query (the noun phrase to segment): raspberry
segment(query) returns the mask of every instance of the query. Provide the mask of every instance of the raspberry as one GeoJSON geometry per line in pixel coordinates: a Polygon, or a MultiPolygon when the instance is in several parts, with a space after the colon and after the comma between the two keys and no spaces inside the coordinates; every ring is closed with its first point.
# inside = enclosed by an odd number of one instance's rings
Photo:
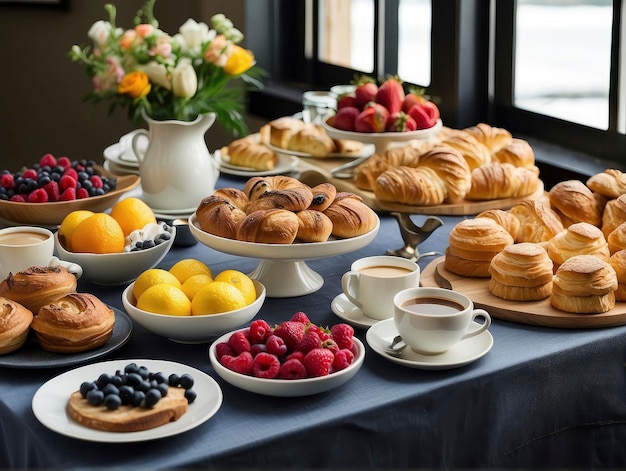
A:
{"type": "Polygon", "coordinates": [[[40,158],[39,162],[39,166],[42,167],[48,166],[51,168],[55,167],[57,164],[57,160],[52,154],[48,153],[46,154],[40,158]]]}
{"type": "Polygon", "coordinates": [[[270,379],[277,377],[281,367],[279,359],[274,355],[267,353],[260,353],[253,359],[252,370],[252,375],[259,378],[270,379]]]}
{"type": "Polygon", "coordinates": [[[38,174],[37,176],[37,171],[34,169],[27,169],[22,173],[22,177],[25,179],[28,179],[37,180],[38,174]]]}
{"type": "Polygon", "coordinates": [[[98,175],[93,175],[91,176],[90,176],[89,180],[94,188],[101,188],[103,187],[103,183],[102,178],[98,175]]]}
{"type": "Polygon", "coordinates": [[[248,375],[250,374],[252,370],[253,360],[252,355],[248,352],[243,352],[236,356],[226,355],[222,355],[221,361],[222,365],[231,370],[241,374],[248,375]]]}
{"type": "Polygon", "coordinates": [[[298,342],[304,337],[305,329],[305,325],[299,322],[291,321],[285,321],[280,324],[274,329],[274,334],[282,338],[287,346],[288,350],[294,350],[298,342]]]}
{"type": "Polygon", "coordinates": [[[336,341],[331,338],[330,338],[322,342],[322,347],[330,351],[334,354],[338,352],[340,349],[336,342],[336,341]]]}
{"type": "Polygon", "coordinates": [[[69,167],[64,171],[63,176],[67,176],[71,177],[76,181],[78,181],[78,173],[73,167],[69,167]]]}
{"type": "Polygon", "coordinates": [[[275,355],[279,357],[285,355],[287,352],[287,346],[282,338],[272,334],[267,338],[266,343],[266,352],[275,355]]]}
{"type": "Polygon", "coordinates": [[[329,374],[334,360],[334,354],[329,350],[325,348],[316,348],[307,353],[303,359],[303,363],[306,369],[308,376],[315,377],[325,376],[329,374]]]}
{"type": "Polygon", "coordinates": [[[259,319],[253,321],[250,325],[250,330],[249,337],[251,343],[260,343],[265,341],[268,336],[272,334],[272,330],[269,324],[265,320],[259,319]]]}
{"type": "Polygon", "coordinates": [[[250,343],[243,331],[238,331],[231,334],[228,340],[228,344],[233,350],[237,354],[244,352],[250,352],[250,343]]]}
{"type": "Polygon", "coordinates": [[[299,322],[303,323],[304,324],[310,324],[311,322],[308,317],[304,312],[301,311],[296,313],[291,317],[290,321],[299,322]]]}
{"type": "Polygon", "coordinates": [[[352,340],[354,333],[353,327],[348,324],[340,323],[341,324],[336,324],[331,327],[331,332],[333,340],[335,341],[340,349],[347,349],[351,350],[353,346],[352,340]]]}
{"type": "Polygon", "coordinates": [[[10,201],[17,202],[26,202],[26,200],[22,195],[16,194],[10,198],[10,201]]]}
{"type": "Polygon", "coordinates": [[[295,347],[296,350],[306,353],[315,348],[319,348],[322,346],[322,342],[318,334],[315,330],[309,330],[295,347]]]}
{"type": "Polygon", "coordinates": [[[322,327],[314,324],[310,324],[312,325],[309,325],[308,330],[312,330],[316,332],[322,341],[323,342],[331,338],[330,330],[326,327],[322,327]]]}
{"type": "Polygon", "coordinates": [[[40,188],[33,191],[28,195],[27,202],[32,203],[44,203],[48,201],[48,195],[44,189],[40,188]]]}
{"type": "Polygon", "coordinates": [[[76,190],[76,198],[79,199],[89,198],[89,193],[87,189],[85,188],[80,188],[76,190]]]}
{"type": "Polygon", "coordinates": [[[227,342],[221,342],[216,345],[216,346],[215,350],[217,359],[220,360],[223,355],[227,355],[234,356],[234,353],[232,349],[228,344],[227,342]]]}
{"type": "Polygon", "coordinates": [[[302,361],[304,357],[305,353],[301,351],[294,351],[290,353],[289,353],[285,359],[286,361],[292,359],[297,359],[302,362],[302,361]]]}
{"type": "Polygon", "coordinates": [[[77,183],[77,179],[76,179],[69,175],[65,174],[66,175],[63,175],[59,181],[59,189],[62,194],[66,189],[70,188],[74,188],[75,190],[77,183]]]}
{"type": "Polygon", "coordinates": [[[48,196],[48,201],[55,202],[55,201],[59,201],[60,197],[60,193],[58,183],[55,181],[51,181],[44,185],[43,188],[48,196]]]}
{"type": "Polygon", "coordinates": [[[71,167],[72,166],[72,162],[71,161],[68,157],[64,156],[57,158],[57,165],[62,167],[65,169],[67,169],[71,167]]]}
{"type": "Polygon", "coordinates": [[[303,379],[307,377],[307,371],[304,365],[300,359],[295,358],[291,358],[286,361],[281,365],[279,373],[279,377],[282,379],[286,379],[290,380],[295,379],[303,379]]]}
{"type": "Polygon", "coordinates": [[[334,360],[332,366],[333,371],[338,371],[346,368],[352,363],[354,359],[354,355],[352,351],[347,349],[340,349],[335,355],[334,360]]]}
{"type": "Polygon", "coordinates": [[[71,201],[76,199],[76,192],[75,188],[68,188],[62,192],[59,199],[61,201],[71,201]]]}
{"type": "Polygon", "coordinates": [[[260,353],[262,353],[266,352],[266,345],[263,343],[255,343],[251,345],[250,352],[254,358],[255,357],[260,353]]]}
{"type": "Polygon", "coordinates": [[[15,184],[14,177],[11,173],[5,173],[1,175],[0,180],[0,186],[7,189],[13,189],[15,188],[15,184]]]}

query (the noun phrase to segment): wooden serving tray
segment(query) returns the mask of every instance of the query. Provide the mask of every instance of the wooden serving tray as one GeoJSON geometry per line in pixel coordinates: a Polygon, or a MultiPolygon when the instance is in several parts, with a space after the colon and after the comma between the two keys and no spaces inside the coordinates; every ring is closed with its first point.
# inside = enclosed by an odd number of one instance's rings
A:
{"type": "MultiPolygon", "coordinates": [[[[612,327],[626,324],[626,302],[617,302],[614,308],[607,313],[595,314],[577,314],[560,311],[551,306],[549,299],[538,301],[519,302],[504,300],[493,295],[488,291],[489,278],[476,278],[459,276],[447,270],[442,264],[439,268],[440,272],[451,284],[453,289],[469,297],[477,307],[487,310],[490,314],[494,318],[525,324],[561,328],[589,328],[612,327]]],[[[435,277],[436,266],[444,262],[445,257],[439,257],[431,262],[422,272],[420,278],[420,285],[428,287],[438,287],[435,277]]]]}
{"type": "Polygon", "coordinates": [[[399,212],[428,215],[456,215],[460,216],[477,214],[483,211],[495,209],[508,209],[525,200],[537,200],[545,196],[543,181],[536,192],[529,196],[518,198],[510,198],[493,200],[475,201],[466,200],[453,204],[445,204],[429,206],[418,206],[396,203],[382,202],[377,199],[372,191],[363,190],[357,187],[353,179],[342,179],[331,176],[330,170],[351,160],[344,158],[304,158],[299,159],[300,180],[310,186],[326,182],[332,183],[338,190],[354,193],[362,197],[364,202],[374,210],[389,212],[399,212]]]}

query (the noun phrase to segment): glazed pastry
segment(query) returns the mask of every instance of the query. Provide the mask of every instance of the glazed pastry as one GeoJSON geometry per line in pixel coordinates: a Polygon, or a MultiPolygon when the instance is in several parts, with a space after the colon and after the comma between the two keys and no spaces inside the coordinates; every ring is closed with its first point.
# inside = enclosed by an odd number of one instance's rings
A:
{"type": "Polygon", "coordinates": [[[196,216],[200,229],[210,234],[230,239],[236,239],[238,227],[247,215],[243,210],[237,207],[229,200],[223,197],[214,195],[210,195],[202,200],[196,211],[196,216]]]}
{"type": "Polygon", "coordinates": [[[7,298],[0,297],[0,356],[17,350],[23,346],[27,339],[33,317],[32,312],[20,304],[7,298]]]}
{"type": "Polygon", "coordinates": [[[601,229],[604,235],[608,238],[608,235],[620,225],[626,221],[626,194],[618,197],[618,198],[609,200],[606,204],[603,211],[602,216],[601,229]]]}
{"type": "Polygon", "coordinates": [[[558,215],[547,205],[539,201],[534,201],[526,200],[512,207],[510,211],[520,222],[519,230],[515,242],[530,242],[539,243],[546,242],[564,229],[563,225],[558,215]]]}
{"type": "Polygon", "coordinates": [[[568,259],[576,255],[586,254],[595,255],[603,260],[608,262],[610,255],[609,246],[601,230],[595,226],[582,222],[573,224],[568,227],[548,241],[547,250],[552,261],[554,262],[555,270],[568,259]]]}
{"type": "Polygon", "coordinates": [[[95,296],[87,293],[71,293],[43,306],[34,317],[31,327],[35,332],[39,343],[43,349],[57,353],[73,353],[93,350],[107,343],[112,335],[115,322],[115,315],[112,309],[106,305],[95,296]]]}
{"type": "Polygon", "coordinates": [[[471,172],[468,164],[459,151],[451,147],[443,145],[439,145],[428,151],[420,156],[417,166],[420,167],[424,166],[434,170],[444,183],[447,190],[446,202],[453,203],[462,201],[470,190],[471,186],[471,172]]]}
{"type": "Polygon", "coordinates": [[[482,143],[477,140],[474,136],[469,133],[463,132],[465,133],[459,133],[449,137],[442,142],[442,144],[452,147],[459,151],[466,161],[471,171],[477,168],[491,163],[491,157],[490,150],[482,143]]]}
{"type": "Polygon", "coordinates": [[[500,209],[496,209],[492,210],[487,210],[480,213],[476,216],[477,218],[484,217],[492,219],[503,227],[514,238],[516,238],[520,226],[520,222],[518,218],[514,216],[511,212],[500,209]]]}
{"type": "Polygon", "coordinates": [[[333,225],[330,219],[323,212],[315,210],[308,209],[295,213],[299,220],[299,225],[296,238],[304,242],[326,242],[332,233],[333,225]]]}
{"type": "Polygon", "coordinates": [[[243,192],[251,203],[263,195],[264,193],[276,190],[286,190],[298,188],[310,188],[305,184],[301,182],[297,179],[292,177],[281,175],[262,177],[259,176],[250,178],[244,185],[243,192]]]}
{"type": "Polygon", "coordinates": [[[548,193],[551,207],[559,216],[562,222],[565,227],[577,222],[586,222],[595,226],[600,227],[603,208],[602,202],[598,200],[594,194],[585,184],[578,180],[566,180],[558,183],[553,186],[548,193]]]}
{"type": "Polygon", "coordinates": [[[489,290],[493,295],[507,300],[522,301],[540,300],[549,297],[552,290],[553,264],[545,249],[535,243],[520,243],[507,246],[491,260],[489,271],[491,275],[489,290]]]}
{"type": "Polygon", "coordinates": [[[499,163],[509,163],[516,167],[524,167],[533,169],[535,166],[535,157],[533,149],[527,141],[519,138],[512,138],[510,142],[498,150],[493,155],[493,160],[499,163]]]}
{"type": "Polygon", "coordinates": [[[237,239],[241,241],[272,244],[291,244],[295,240],[299,226],[299,220],[295,213],[291,211],[283,209],[266,209],[253,212],[247,215],[239,225],[237,229],[237,239]]]}
{"type": "Polygon", "coordinates": [[[626,194],[626,174],[617,169],[606,169],[605,171],[592,176],[587,180],[586,184],[591,190],[611,199],[619,198],[622,195],[626,194]]]}
{"type": "Polygon", "coordinates": [[[553,281],[553,288],[550,300],[551,305],[559,310],[572,313],[588,314],[609,312],[615,305],[615,292],[618,287],[618,282],[616,272],[610,264],[593,255],[577,255],[564,262],[556,271],[553,281]]]}
{"type": "Polygon", "coordinates": [[[508,163],[493,163],[479,167],[473,170],[471,176],[471,188],[465,198],[472,200],[489,200],[509,198],[517,198],[531,195],[536,191],[539,186],[539,181],[538,172],[534,169],[523,167],[516,167],[508,163]]]}
{"type": "Polygon", "coordinates": [[[251,168],[258,171],[272,170],[275,167],[277,158],[275,152],[264,145],[246,138],[242,138],[234,141],[226,147],[221,148],[221,154],[222,158],[226,158],[228,162],[232,165],[251,168]]]}
{"type": "Polygon", "coordinates": [[[339,238],[350,238],[359,236],[371,232],[378,224],[378,217],[374,211],[362,201],[361,197],[355,194],[347,192],[339,192],[333,202],[323,213],[331,220],[333,226],[332,235],[339,238]]]}
{"type": "Polygon", "coordinates": [[[10,299],[22,305],[29,310],[35,315],[42,306],[50,302],[76,290],[77,284],[76,277],[63,267],[57,266],[35,266],[14,274],[10,274],[7,278],[0,283],[0,296],[10,299]]]}
{"type": "Polygon", "coordinates": [[[254,200],[250,202],[246,209],[247,214],[260,210],[275,209],[284,209],[290,211],[300,211],[308,208],[313,200],[313,194],[311,190],[308,186],[302,185],[298,187],[282,190],[276,190],[266,191],[254,200]]]}
{"type": "Polygon", "coordinates": [[[419,166],[415,168],[407,167],[400,167],[388,170],[382,173],[376,180],[373,191],[376,197],[379,201],[421,206],[429,206],[442,204],[448,195],[446,184],[437,174],[434,170],[425,166],[419,166]]]}
{"type": "Polygon", "coordinates": [[[243,191],[236,188],[227,187],[218,189],[213,193],[213,196],[220,197],[226,200],[231,203],[236,207],[244,211],[246,210],[249,201],[246,195],[243,191]]]}
{"type": "Polygon", "coordinates": [[[325,182],[326,183],[321,183],[311,188],[313,195],[313,199],[308,209],[323,211],[329,207],[332,203],[337,195],[337,190],[335,186],[331,183],[325,182]]]}
{"type": "Polygon", "coordinates": [[[512,136],[510,132],[503,128],[495,127],[485,123],[478,123],[478,124],[464,129],[464,131],[470,134],[489,149],[490,153],[494,153],[511,142],[512,136]]]}

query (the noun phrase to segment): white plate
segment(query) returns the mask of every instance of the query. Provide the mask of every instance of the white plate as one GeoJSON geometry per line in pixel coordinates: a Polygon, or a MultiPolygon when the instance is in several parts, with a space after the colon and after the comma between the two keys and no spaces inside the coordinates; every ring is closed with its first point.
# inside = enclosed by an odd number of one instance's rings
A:
{"type": "Polygon", "coordinates": [[[119,165],[115,163],[105,159],[103,163],[103,167],[108,171],[117,176],[130,174],[135,175],[139,175],[139,171],[138,167],[126,166],[119,165]]]}
{"type": "Polygon", "coordinates": [[[375,147],[373,144],[363,143],[363,147],[358,152],[346,154],[347,153],[331,153],[325,157],[315,157],[309,153],[280,148],[267,143],[265,145],[280,155],[288,155],[307,158],[316,158],[320,159],[331,158],[357,158],[371,156],[375,151],[375,147]]]}
{"type": "Polygon", "coordinates": [[[196,211],[197,207],[181,209],[163,209],[151,208],[156,217],[166,218],[174,216],[173,218],[184,217],[188,217],[192,215],[196,211]]]}
{"type": "Polygon", "coordinates": [[[366,331],[366,341],[374,351],[385,358],[395,363],[405,366],[418,369],[440,370],[460,367],[475,361],[488,353],[493,344],[493,337],[488,330],[478,335],[464,340],[446,352],[438,355],[425,355],[414,352],[408,347],[403,350],[401,356],[396,358],[384,352],[384,347],[389,345],[398,333],[393,318],[376,323],[366,331]]]}
{"type": "Polygon", "coordinates": [[[216,150],[213,155],[213,157],[216,161],[221,172],[232,175],[248,177],[259,176],[266,176],[290,173],[296,170],[298,165],[298,159],[295,157],[282,154],[277,154],[277,161],[275,167],[270,170],[265,170],[261,171],[257,170],[243,168],[232,165],[227,162],[222,160],[220,150],[216,150]]]}
{"type": "Polygon", "coordinates": [[[221,389],[216,381],[204,372],[183,364],[161,360],[137,359],[126,359],[91,364],[64,373],[48,381],[37,390],[32,401],[32,410],[37,419],[45,426],[51,430],[66,436],[84,440],[98,442],[125,443],[151,440],[175,435],[197,427],[213,416],[221,407],[223,396],[221,389]],[[71,393],[79,389],[81,382],[95,380],[102,373],[112,374],[132,362],[146,366],[151,372],[175,373],[180,375],[186,373],[194,378],[194,388],[198,397],[189,407],[187,412],[176,421],[145,431],[123,433],[102,431],[88,428],[73,420],[65,410],[71,393]]]}
{"type": "Polygon", "coordinates": [[[354,376],[362,366],[365,355],[365,349],[363,343],[358,338],[353,338],[355,356],[352,364],[344,369],[322,377],[309,378],[296,380],[276,379],[263,379],[238,373],[228,369],[219,362],[215,354],[216,345],[227,340],[233,332],[230,332],[215,340],[209,349],[209,357],[212,365],[219,376],[232,385],[248,391],[263,395],[281,397],[294,397],[312,395],[328,391],[344,384],[354,376]]]}
{"type": "Polygon", "coordinates": [[[128,160],[126,156],[123,160],[122,157],[122,145],[119,143],[115,143],[105,148],[103,152],[104,158],[109,161],[123,167],[130,168],[138,169],[139,163],[136,159],[132,160],[128,160]]]}
{"type": "Polygon", "coordinates": [[[355,305],[342,293],[334,298],[331,304],[331,308],[334,313],[343,320],[355,327],[362,328],[369,328],[380,320],[370,318],[364,315],[361,309],[355,305]]]}

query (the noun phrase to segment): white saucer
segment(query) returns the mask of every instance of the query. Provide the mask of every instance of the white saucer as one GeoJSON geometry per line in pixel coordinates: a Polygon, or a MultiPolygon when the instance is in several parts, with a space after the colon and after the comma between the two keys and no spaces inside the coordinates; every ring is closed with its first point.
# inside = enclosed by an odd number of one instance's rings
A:
{"type": "Polygon", "coordinates": [[[362,328],[366,329],[381,321],[370,318],[364,315],[361,309],[353,304],[342,292],[341,294],[335,297],[331,303],[331,309],[336,315],[354,327],[362,328]]]}
{"type": "Polygon", "coordinates": [[[196,211],[197,207],[181,209],[161,209],[151,208],[156,217],[160,217],[165,219],[170,218],[174,219],[182,217],[188,217],[192,215],[196,211]]]}
{"type": "Polygon", "coordinates": [[[412,368],[421,369],[439,370],[457,368],[468,364],[482,357],[492,348],[493,338],[489,331],[485,331],[473,337],[464,340],[444,353],[437,355],[425,355],[414,352],[408,347],[403,350],[400,357],[394,357],[384,352],[384,347],[389,345],[398,332],[392,318],[379,322],[369,328],[366,334],[366,341],[374,351],[385,358],[395,363],[412,368]]]}
{"type": "Polygon", "coordinates": [[[139,167],[139,163],[133,153],[131,158],[127,157],[127,154],[124,155],[122,145],[119,143],[114,143],[104,149],[103,154],[104,158],[109,161],[121,166],[126,167],[137,169],[139,167]]]}

